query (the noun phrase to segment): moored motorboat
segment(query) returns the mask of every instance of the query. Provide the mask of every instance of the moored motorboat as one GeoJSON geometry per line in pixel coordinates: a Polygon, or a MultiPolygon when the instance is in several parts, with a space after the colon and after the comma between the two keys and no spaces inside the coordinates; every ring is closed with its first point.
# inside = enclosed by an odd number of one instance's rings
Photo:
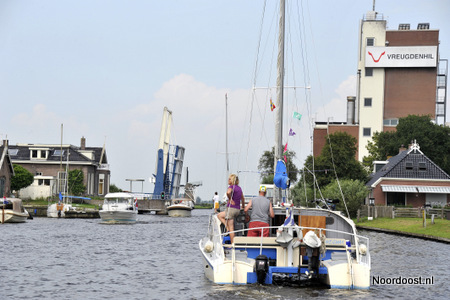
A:
{"type": "Polygon", "coordinates": [[[110,193],[106,195],[103,203],[102,208],[99,212],[99,214],[103,222],[110,223],[136,223],[137,219],[138,210],[136,206],[137,201],[132,194],[128,193],[119,192],[117,193],[110,193]]]}
{"type": "Polygon", "coordinates": [[[171,204],[167,207],[168,215],[172,217],[189,217],[191,216],[191,212],[194,208],[194,204],[192,200],[188,198],[176,198],[171,201],[171,204]]]}
{"type": "Polygon", "coordinates": [[[28,211],[23,207],[22,200],[18,198],[0,198],[0,223],[21,223],[25,222],[30,217],[28,211]]]}

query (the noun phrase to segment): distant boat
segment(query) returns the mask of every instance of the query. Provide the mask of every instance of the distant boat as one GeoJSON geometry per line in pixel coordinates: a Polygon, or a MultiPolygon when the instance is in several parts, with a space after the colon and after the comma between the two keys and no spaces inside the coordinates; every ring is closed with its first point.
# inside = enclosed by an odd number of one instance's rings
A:
{"type": "Polygon", "coordinates": [[[29,218],[29,214],[23,206],[21,199],[17,198],[2,198],[0,201],[0,223],[21,223],[26,222],[27,218],[29,218]]]}
{"type": "Polygon", "coordinates": [[[171,204],[167,207],[168,213],[169,216],[174,217],[190,217],[192,209],[194,209],[194,203],[191,199],[187,198],[176,198],[171,201],[171,204]]]}
{"type": "Polygon", "coordinates": [[[136,202],[133,194],[120,192],[118,193],[108,193],[105,197],[104,202],[102,206],[102,210],[99,211],[99,214],[103,222],[110,223],[137,223],[137,218],[138,210],[136,206],[136,202]]]}

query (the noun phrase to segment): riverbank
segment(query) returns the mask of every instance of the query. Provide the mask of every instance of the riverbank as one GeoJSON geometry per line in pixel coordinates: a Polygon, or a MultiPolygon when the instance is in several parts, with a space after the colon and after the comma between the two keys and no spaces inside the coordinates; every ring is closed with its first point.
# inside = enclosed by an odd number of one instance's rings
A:
{"type": "Polygon", "coordinates": [[[440,219],[435,219],[433,225],[430,219],[426,219],[426,227],[423,226],[423,218],[397,218],[393,219],[389,218],[378,218],[371,221],[365,219],[357,223],[355,221],[357,228],[362,229],[407,236],[447,243],[450,244],[450,220],[440,219]]]}

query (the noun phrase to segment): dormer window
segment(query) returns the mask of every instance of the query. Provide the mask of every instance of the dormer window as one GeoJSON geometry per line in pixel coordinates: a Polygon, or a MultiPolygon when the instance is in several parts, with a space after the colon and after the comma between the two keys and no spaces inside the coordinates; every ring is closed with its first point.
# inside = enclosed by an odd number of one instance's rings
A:
{"type": "Polygon", "coordinates": [[[411,161],[407,161],[405,164],[406,169],[408,170],[412,170],[413,168],[413,162],[411,161]]]}
{"type": "Polygon", "coordinates": [[[44,149],[30,149],[30,158],[33,159],[46,159],[48,155],[48,150],[44,149]]]}
{"type": "Polygon", "coordinates": [[[424,171],[428,168],[426,168],[426,163],[424,162],[419,162],[418,166],[419,164],[419,170],[424,171]]]}

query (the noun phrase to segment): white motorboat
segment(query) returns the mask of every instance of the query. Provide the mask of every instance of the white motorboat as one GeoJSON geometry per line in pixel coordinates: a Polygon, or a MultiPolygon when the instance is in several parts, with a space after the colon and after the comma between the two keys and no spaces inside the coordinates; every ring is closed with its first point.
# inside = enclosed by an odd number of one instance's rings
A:
{"type": "Polygon", "coordinates": [[[138,210],[136,206],[137,201],[134,197],[133,194],[121,192],[116,193],[110,193],[106,195],[103,203],[102,208],[99,212],[99,214],[103,222],[110,223],[137,223],[137,218],[138,210]]]}
{"type": "Polygon", "coordinates": [[[23,207],[22,200],[18,198],[0,198],[0,223],[21,223],[25,222],[30,217],[28,211],[23,207]]]}
{"type": "Polygon", "coordinates": [[[191,216],[191,212],[194,208],[194,204],[192,200],[188,198],[176,198],[171,201],[171,204],[167,207],[168,215],[172,217],[189,217],[191,216]]]}

